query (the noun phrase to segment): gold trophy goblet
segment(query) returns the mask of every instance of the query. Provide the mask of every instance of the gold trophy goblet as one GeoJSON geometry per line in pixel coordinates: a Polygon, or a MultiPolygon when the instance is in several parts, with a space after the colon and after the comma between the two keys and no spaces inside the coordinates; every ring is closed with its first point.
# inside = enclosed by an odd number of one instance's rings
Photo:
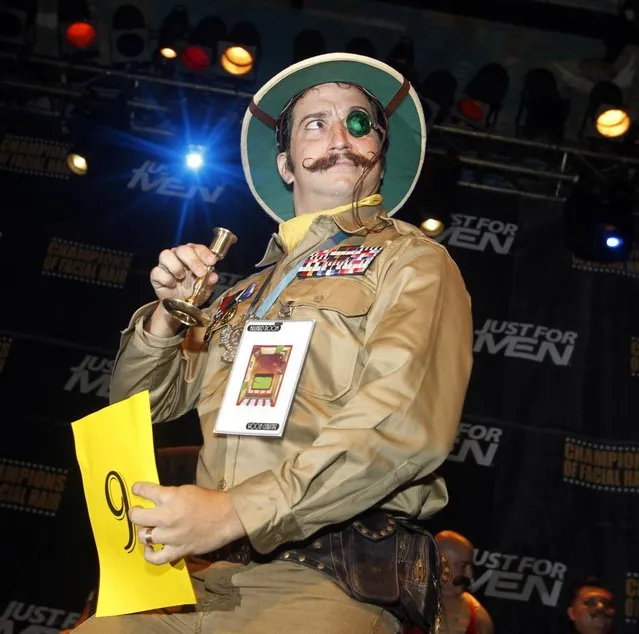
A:
{"type": "MultiPolygon", "coordinates": [[[[209,266],[205,275],[200,277],[195,280],[191,294],[185,299],[176,299],[166,298],[162,300],[163,307],[174,317],[187,326],[208,326],[211,322],[211,317],[198,307],[196,303],[206,286],[206,282],[215,266],[209,266]]],[[[238,239],[231,231],[217,226],[214,230],[213,240],[209,249],[218,257],[218,261],[224,259],[230,248],[238,239]]]]}

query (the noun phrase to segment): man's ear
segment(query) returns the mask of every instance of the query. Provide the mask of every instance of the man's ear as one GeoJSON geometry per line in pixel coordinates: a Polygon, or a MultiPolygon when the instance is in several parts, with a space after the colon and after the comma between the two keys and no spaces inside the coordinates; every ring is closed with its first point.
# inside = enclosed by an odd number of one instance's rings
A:
{"type": "Polygon", "coordinates": [[[280,152],[277,157],[277,164],[278,170],[283,181],[288,185],[292,185],[295,179],[294,174],[288,169],[287,162],[287,156],[286,152],[280,152]]]}
{"type": "Polygon", "coordinates": [[[573,621],[575,620],[575,616],[574,609],[571,605],[567,609],[567,614],[571,621],[573,621]]]}

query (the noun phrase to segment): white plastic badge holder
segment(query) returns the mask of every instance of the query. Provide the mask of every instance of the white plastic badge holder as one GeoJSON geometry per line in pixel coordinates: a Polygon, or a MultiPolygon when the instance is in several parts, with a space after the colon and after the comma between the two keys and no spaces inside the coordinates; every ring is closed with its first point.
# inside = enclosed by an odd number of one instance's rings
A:
{"type": "Polygon", "coordinates": [[[274,321],[255,320],[246,322],[229,378],[215,426],[215,432],[221,434],[279,437],[283,434],[305,358],[315,322],[311,320],[296,320],[274,321]]]}

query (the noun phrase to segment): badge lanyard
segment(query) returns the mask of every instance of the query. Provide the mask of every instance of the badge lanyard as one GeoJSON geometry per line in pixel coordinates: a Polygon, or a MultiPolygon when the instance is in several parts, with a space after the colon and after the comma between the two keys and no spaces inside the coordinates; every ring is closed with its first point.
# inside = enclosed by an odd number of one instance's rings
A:
{"type": "MultiPolygon", "coordinates": [[[[268,284],[275,270],[274,266],[269,277],[262,286],[250,306],[248,312],[249,318],[263,319],[263,318],[289,284],[293,281],[306,258],[301,258],[296,264],[269,293],[261,304],[256,309],[255,307],[259,301],[263,291],[268,284]]],[[[316,251],[330,249],[348,237],[347,233],[340,231],[320,246],[316,251]]]]}

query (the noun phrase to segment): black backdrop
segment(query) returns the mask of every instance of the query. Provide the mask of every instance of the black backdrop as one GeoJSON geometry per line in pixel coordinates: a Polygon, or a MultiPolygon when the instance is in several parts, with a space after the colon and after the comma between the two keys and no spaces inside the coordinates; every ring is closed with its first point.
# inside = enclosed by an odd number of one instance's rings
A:
{"type": "MultiPolygon", "coordinates": [[[[639,404],[639,265],[595,267],[576,261],[563,247],[560,206],[464,189],[454,225],[442,237],[461,268],[473,298],[475,325],[475,365],[458,442],[442,469],[451,491],[451,505],[431,522],[432,531],[448,527],[465,533],[476,545],[476,594],[489,609],[500,632],[558,632],[562,626],[566,585],[583,573],[597,573],[615,590],[619,632],[636,632],[639,615],[639,507],[639,429],[635,423],[639,404]]],[[[227,226],[240,237],[223,266],[222,287],[251,271],[275,226],[257,207],[241,180],[237,121],[220,132],[209,156],[209,167],[195,180],[181,169],[181,146],[139,141],[92,127],[84,138],[94,143],[89,174],[81,178],[66,172],[57,159],[68,149],[68,141],[51,129],[16,120],[0,139],[2,314],[0,325],[0,503],[2,584],[0,591],[0,632],[54,632],[75,618],[96,578],[96,560],[69,423],[107,404],[109,375],[120,332],[134,309],[152,298],[147,276],[161,249],[185,241],[209,241],[213,226],[227,226]]],[[[155,427],[157,447],[201,442],[194,415],[155,427]]]]}

